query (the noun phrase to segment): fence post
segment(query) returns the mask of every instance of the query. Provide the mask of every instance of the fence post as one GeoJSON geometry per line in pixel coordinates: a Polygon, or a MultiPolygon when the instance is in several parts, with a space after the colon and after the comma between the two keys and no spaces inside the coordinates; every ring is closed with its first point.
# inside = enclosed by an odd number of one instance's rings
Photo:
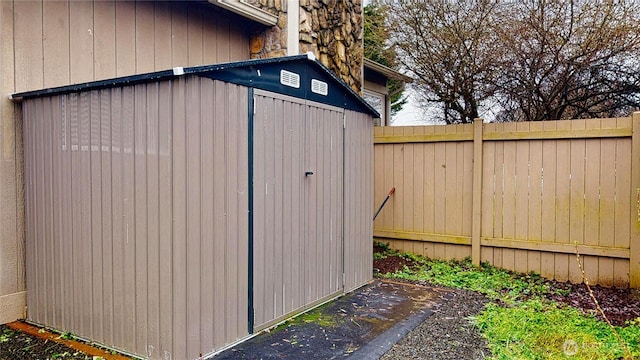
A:
{"type": "Polygon", "coordinates": [[[472,225],[472,237],[471,241],[472,249],[472,261],[474,265],[480,265],[481,255],[481,233],[482,211],[482,193],[483,159],[483,120],[477,117],[474,121],[474,137],[473,160],[473,170],[472,225]]]}
{"type": "Polygon", "coordinates": [[[630,287],[636,289],[640,288],[640,112],[634,112],[632,118],[632,138],[631,161],[631,210],[630,239],[629,250],[630,256],[629,283],[630,287]]]}

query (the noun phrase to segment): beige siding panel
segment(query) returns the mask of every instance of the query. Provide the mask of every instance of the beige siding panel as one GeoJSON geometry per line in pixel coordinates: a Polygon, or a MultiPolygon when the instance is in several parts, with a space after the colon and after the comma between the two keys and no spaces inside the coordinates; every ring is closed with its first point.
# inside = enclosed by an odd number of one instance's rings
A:
{"type": "Polygon", "coordinates": [[[135,333],[136,349],[146,348],[148,327],[147,320],[147,299],[149,295],[148,282],[149,259],[147,249],[150,242],[156,239],[148,239],[148,196],[149,190],[147,182],[147,161],[153,156],[146,151],[148,142],[147,133],[150,126],[155,130],[156,124],[149,125],[147,116],[148,112],[147,95],[148,89],[153,92],[153,85],[141,84],[134,87],[134,98],[135,104],[133,134],[134,141],[133,146],[133,178],[134,192],[132,197],[134,214],[133,233],[135,240],[134,254],[135,262],[133,269],[135,285],[135,316],[136,320],[135,333]]]}
{"type": "MultiPolygon", "coordinates": [[[[124,158],[123,137],[123,101],[124,91],[111,91],[111,112],[110,116],[111,120],[111,173],[110,190],[112,202],[111,209],[112,239],[113,255],[112,259],[113,279],[113,319],[112,323],[113,329],[113,345],[123,347],[124,338],[123,337],[125,323],[124,312],[124,298],[125,294],[124,287],[124,279],[125,273],[123,268],[124,248],[124,236],[125,232],[124,223],[124,204],[122,200],[123,196],[123,156],[124,158]]],[[[65,230],[71,232],[71,225],[69,224],[65,230]]],[[[62,195],[67,198],[67,194],[62,195]]]]}
{"type": "Polygon", "coordinates": [[[137,352],[135,331],[137,322],[136,315],[136,288],[135,261],[137,241],[136,235],[135,190],[135,118],[136,114],[135,101],[135,87],[124,87],[122,91],[122,103],[121,144],[123,153],[121,158],[122,164],[122,182],[121,186],[122,198],[122,220],[123,242],[122,246],[123,288],[123,302],[122,314],[124,318],[123,337],[122,347],[137,352]]]}
{"type": "Polygon", "coordinates": [[[172,22],[171,26],[172,30],[172,41],[171,45],[172,63],[177,66],[187,66],[188,64],[188,19],[188,9],[186,5],[180,2],[171,2],[172,14],[172,22]]]}
{"type": "Polygon", "coordinates": [[[200,137],[202,113],[200,113],[201,99],[199,95],[200,89],[200,79],[195,78],[187,82],[186,95],[187,105],[185,110],[186,116],[185,126],[186,170],[186,211],[185,215],[186,229],[186,294],[188,294],[186,302],[187,322],[186,345],[188,359],[198,356],[201,326],[200,321],[201,298],[200,291],[201,273],[200,257],[201,223],[199,214],[201,210],[201,154],[200,137]]]}
{"type": "MultiPolygon", "coordinates": [[[[154,4],[154,12],[155,16],[154,23],[154,40],[155,44],[154,49],[154,62],[155,66],[154,70],[158,70],[167,69],[172,67],[172,53],[167,49],[171,49],[172,35],[171,19],[172,15],[170,3],[156,1],[154,4]]],[[[207,29],[212,29],[210,25],[207,29]]]]}
{"type": "Polygon", "coordinates": [[[173,197],[166,194],[171,194],[173,181],[172,177],[173,165],[171,155],[173,151],[172,142],[172,82],[160,82],[158,92],[158,180],[158,221],[159,229],[158,247],[159,255],[158,260],[159,274],[159,306],[157,310],[159,318],[158,344],[155,349],[160,353],[171,350],[173,334],[172,314],[173,304],[172,290],[173,286],[172,264],[173,214],[173,197]]]}
{"type": "MultiPolygon", "coordinates": [[[[202,186],[200,219],[201,227],[201,237],[206,240],[214,237],[213,209],[214,205],[214,166],[213,155],[209,161],[201,161],[201,182],[202,186]]],[[[201,87],[201,101],[199,109],[201,115],[200,132],[196,137],[200,145],[200,151],[204,154],[213,154],[214,138],[214,98],[214,86],[209,86],[205,83],[201,87]]],[[[214,336],[214,297],[209,295],[214,293],[215,285],[215,275],[207,279],[203,276],[200,289],[201,301],[201,335],[203,339],[211,339],[213,347],[217,346],[214,336]]],[[[206,274],[212,271],[211,259],[215,259],[214,242],[210,241],[202,241],[199,261],[201,274],[206,274]]]]}
{"type": "MultiPolygon", "coordinates": [[[[0,147],[2,161],[0,165],[0,194],[3,200],[0,206],[0,273],[0,323],[12,321],[22,316],[22,310],[26,304],[21,300],[25,297],[17,294],[26,290],[24,270],[25,264],[24,256],[25,250],[24,238],[22,234],[23,228],[21,224],[24,220],[22,190],[23,183],[20,169],[23,169],[21,140],[20,129],[21,119],[15,105],[5,96],[0,101],[0,122],[1,126],[0,147]],[[6,304],[15,299],[15,304],[6,304]]],[[[0,2],[0,59],[0,90],[4,94],[12,93],[15,89],[14,66],[15,62],[14,51],[14,4],[10,2],[0,2]]]]}
{"type": "Polygon", "coordinates": [[[189,51],[188,56],[188,64],[191,66],[200,65],[204,65],[203,58],[203,15],[201,10],[191,6],[188,10],[188,47],[189,51]]]}
{"type": "Polygon", "coordinates": [[[29,319],[143,356],[159,357],[166,352],[177,358],[197,358],[247,336],[247,203],[247,88],[190,76],[177,80],[24,101],[27,208],[29,319]],[[213,336],[215,323],[224,323],[222,335],[213,336]],[[216,161],[212,150],[222,144],[222,156],[216,161]],[[221,231],[214,230],[217,218],[227,222],[221,231]],[[221,274],[210,271],[219,261],[223,264],[221,274]],[[213,177],[222,179],[222,187],[216,188],[213,177]],[[217,291],[217,285],[226,288],[225,292],[217,291]],[[214,308],[220,304],[222,308],[220,313],[214,308]]]}
{"type": "Polygon", "coordinates": [[[368,115],[347,110],[346,115],[344,166],[345,171],[344,176],[344,232],[345,250],[353,248],[352,252],[345,252],[344,269],[346,276],[344,285],[345,291],[350,291],[363,285],[372,278],[372,227],[371,214],[362,209],[372,209],[373,178],[373,146],[372,142],[373,134],[373,123],[368,115]]]}
{"type": "Polygon", "coordinates": [[[154,59],[155,51],[155,6],[153,2],[137,2],[135,6],[135,41],[136,73],[144,73],[154,71],[156,68],[154,59]]]}
{"type": "Polygon", "coordinates": [[[43,43],[44,79],[44,87],[55,86],[61,84],[69,83],[70,79],[69,71],[70,67],[69,61],[70,57],[69,53],[70,49],[69,44],[70,39],[69,8],[69,3],[65,2],[51,1],[43,2],[43,13],[49,15],[42,18],[43,24],[42,45],[43,43]]]}
{"type": "Polygon", "coordinates": [[[223,14],[210,5],[194,3],[129,1],[107,1],[27,1],[3,2],[3,14],[10,15],[11,21],[3,20],[3,24],[12,25],[3,38],[12,40],[17,45],[3,55],[11,57],[11,77],[3,76],[3,82],[15,76],[17,83],[16,91],[24,91],[126,75],[166,69],[176,66],[196,65],[249,59],[249,38],[245,30],[244,20],[234,15],[223,14]]]}
{"type": "Polygon", "coordinates": [[[71,70],[70,75],[70,83],[78,83],[90,81],[94,79],[94,62],[91,60],[94,59],[94,28],[93,30],[94,13],[93,9],[94,3],[89,1],[70,1],[68,5],[69,7],[69,53],[70,61],[69,65],[71,70]]]}
{"type": "Polygon", "coordinates": [[[112,163],[110,155],[113,137],[111,125],[113,116],[112,111],[111,92],[106,89],[100,91],[100,139],[97,144],[100,148],[100,155],[101,167],[98,181],[101,189],[100,195],[102,203],[100,224],[102,240],[101,256],[103,277],[103,288],[96,294],[97,298],[95,303],[101,308],[102,336],[96,339],[101,342],[112,344],[114,340],[113,321],[113,315],[114,293],[113,289],[114,279],[113,256],[114,252],[113,219],[112,214],[113,210],[111,189],[112,163]]]}
{"type": "MultiPolygon", "coordinates": [[[[218,139],[213,144],[213,163],[214,171],[212,188],[214,197],[213,210],[214,238],[224,237],[227,231],[224,213],[226,205],[226,198],[225,194],[226,186],[226,181],[221,175],[221,169],[225,169],[226,165],[225,152],[226,144],[223,135],[226,131],[226,123],[218,120],[213,122],[213,130],[212,137],[218,139]]],[[[213,261],[213,268],[215,276],[214,281],[214,288],[219,295],[214,298],[214,344],[223,344],[228,335],[226,332],[226,317],[229,312],[227,308],[226,279],[226,271],[227,257],[212,257],[213,261]]],[[[214,103],[218,104],[226,104],[225,86],[216,82],[214,85],[214,103]]],[[[214,254],[219,254],[226,253],[226,241],[214,242],[214,254]]],[[[222,105],[219,111],[214,112],[214,119],[226,115],[226,107],[222,105]]]]}
{"type": "Polygon", "coordinates": [[[94,3],[94,22],[93,26],[94,42],[94,75],[96,79],[102,79],[116,77],[116,6],[114,1],[99,1],[94,3]]]}
{"type": "Polygon", "coordinates": [[[270,93],[256,90],[254,124],[254,298],[256,329],[260,329],[322,300],[341,292],[343,288],[342,281],[342,188],[343,110],[270,93]],[[305,176],[305,171],[312,171],[313,175],[305,176]]]}
{"type": "MultiPolygon", "coordinates": [[[[25,181],[25,201],[26,205],[25,214],[25,220],[28,225],[33,225],[25,228],[27,238],[35,237],[37,228],[35,225],[35,217],[33,213],[35,197],[35,190],[33,181],[25,181]]],[[[24,153],[26,162],[25,171],[25,177],[28,179],[33,179],[34,169],[35,164],[33,158],[35,151],[34,147],[35,143],[34,141],[25,142],[24,153]]],[[[35,124],[28,122],[24,124],[24,138],[35,139],[35,124]]],[[[35,281],[34,274],[29,273],[27,276],[27,285],[26,290],[30,293],[36,293],[35,281]]],[[[23,105],[23,113],[25,117],[34,116],[35,102],[23,105]]],[[[35,309],[36,305],[35,300],[38,297],[34,296],[27,299],[27,307],[35,309]]],[[[32,242],[26,245],[26,253],[32,253],[36,249],[36,244],[32,242]]],[[[31,268],[36,265],[31,258],[27,258],[26,263],[27,267],[31,268]]],[[[9,277],[8,274],[5,275],[3,268],[3,282],[8,282],[9,279],[13,280],[13,276],[9,277]]],[[[9,293],[15,292],[15,289],[10,289],[9,293]]]]}
{"type": "Polygon", "coordinates": [[[136,51],[135,10],[135,3],[131,2],[125,2],[115,1],[115,28],[116,46],[115,50],[116,58],[116,76],[124,76],[135,73],[136,65],[136,51]]]}
{"type": "Polygon", "coordinates": [[[139,341],[148,344],[159,344],[159,339],[160,281],[159,275],[160,271],[159,250],[160,243],[159,238],[159,187],[160,177],[158,171],[158,165],[159,153],[158,149],[159,137],[159,83],[155,83],[147,85],[144,102],[146,103],[146,126],[140,129],[141,136],[145,137],[145,144],[140,146],[140,151],[147,156],[141,158],[139,163],[144,163],[145,175],[142,186],[146,188],[146,228],[147,246],[140,251],[147,257],[146,268],[141,272],[146,275],[147,281],[146,298],[141,299],[137,306],[145,304],[146,326],[146,333],[139,341]]]}
{"type": "Polygon", "coordinates": [[[42,3],[33,1],[18,1],[14,3],[13,15],[14,25],[13,39],[14,43],[14,71],[16,91],[24,91],[30,89],[42,88],[44,86],[43,71],[42,22],[31,20],[42,18],[42,3]]]}

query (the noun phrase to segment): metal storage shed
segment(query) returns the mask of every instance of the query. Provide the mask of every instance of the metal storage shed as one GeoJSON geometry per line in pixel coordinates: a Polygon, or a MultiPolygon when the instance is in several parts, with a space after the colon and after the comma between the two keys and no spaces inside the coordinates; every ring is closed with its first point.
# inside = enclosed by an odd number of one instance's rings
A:
{"type": "Polygon", "coordinates": [[[372,119],[379,115],[325,67],[309,55],[186,68],[17,94],[23,101],[26,198],[28,320],[148,358],[194,358],[219,351],[287,317],[365,284],[372,276],[372,119]]]}

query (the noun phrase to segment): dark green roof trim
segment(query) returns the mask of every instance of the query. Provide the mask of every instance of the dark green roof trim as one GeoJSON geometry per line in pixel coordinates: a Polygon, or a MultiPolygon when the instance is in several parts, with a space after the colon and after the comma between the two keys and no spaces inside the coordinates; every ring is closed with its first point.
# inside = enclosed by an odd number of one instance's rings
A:
{"type": "Polygon", "coordinates": [[[155,81],[169,80],[184,75],[195,75],[275,92],[327,104],[334,106],[369,114],[375,118],[379,118],[379,113],[367,103],[345,83],[326,67],[319,62],[311,55],[304,55],[243,61],[174,69],[97,81],[25,92],[16,93],[10,96],[14,99],[23,99],[122,86],[127,86],[155,81]],[[283,70],[298,76],[300,86],[296,87],[283,85],[280,80],[280,75],[283,70]],[[327,94],[312,91],[311,86],[312,79],[325,83],[327,94]]]}

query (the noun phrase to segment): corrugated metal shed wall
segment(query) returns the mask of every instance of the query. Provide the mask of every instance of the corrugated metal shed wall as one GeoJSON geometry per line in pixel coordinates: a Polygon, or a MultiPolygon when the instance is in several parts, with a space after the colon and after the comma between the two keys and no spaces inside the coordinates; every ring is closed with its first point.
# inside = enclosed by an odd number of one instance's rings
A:
{"type": "Polygon", "coordinates": [[[247,159],[247,88],[193,76],[177,80],[33,99],[24,102],[27,212],[27,280],[29,296],[29,320],[50,326],[152,358],[195,358],[247,335],[247,159]]]}
{"type": "Polygon", "coordinates": [[[373,200],[373,149],[372,145],[373,131],[373,123],[368,115],[345,109],[346,118],[345,139],[344,210],[345,264],[345,292],[351,291],[370,280],[372,276],[373,257],[372,236],[373,227],[372,214],[374,209],[373,200]]]}
{"type": "Polygon", "coordinates": [[[343,214],[343,109],[281,95],[256,90],[256,112],[254,119],[254,290],[255,324],[257,329],[267,327],[290,314],[299,311],[327,298],[341,293],[343,288],[343,240],[342,236],[343,214]],[[313,175],[305,176],[305,171],[312,171],[313,175]]]}

